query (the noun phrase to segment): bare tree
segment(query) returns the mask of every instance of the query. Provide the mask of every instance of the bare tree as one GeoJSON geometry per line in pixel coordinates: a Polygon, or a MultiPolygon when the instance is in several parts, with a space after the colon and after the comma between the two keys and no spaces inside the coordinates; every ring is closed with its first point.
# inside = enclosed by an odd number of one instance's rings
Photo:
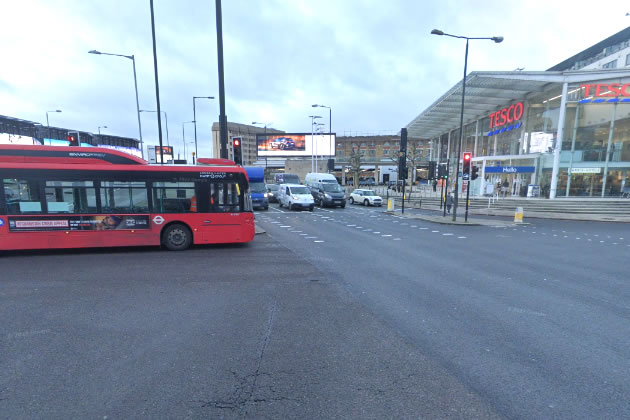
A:
{"type": "Polygon", "coordinates": [[[353,185],[355,188],[358,187],[358,181],[360,176],[361,170],[361,161],[362,155],[359,149],[353,149],[351,154],[349,158],[349,163],[351,171],[353,175],[353,185]]]}

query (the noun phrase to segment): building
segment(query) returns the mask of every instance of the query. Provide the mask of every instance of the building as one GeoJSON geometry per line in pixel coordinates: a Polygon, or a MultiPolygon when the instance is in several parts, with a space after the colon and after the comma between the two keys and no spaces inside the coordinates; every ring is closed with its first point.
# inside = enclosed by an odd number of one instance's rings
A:
{"type": "MultiPolygon", "coordinates": [[[[228,122],[228,158],[233,160],[233,154],[232,139],[235,137],[242,137],[242,143],[243,165],[252,165],[258,160],[257,149],[256,134],[271,133],[284,133],[284,131],[256,126],[237,123],[232,122],[228,122]]],[[[220,140],[219,123],[215,122],[212,126],[213,148],[213,157],[220,157],[220,140]]],[[[284,160],[281,161],[283,165],[284,160]]]]}
{"type": "MultiPolygon", "coordinates": [[[[336,138],[336,144],[335,167],[337,175],[344,180],[349,171],[350,157],[354,150],[361,152],[361,173],[363,177],[372,178],[378,183],[384,183],[397,180],[397,169],[400,146],[400,135],[378,135],[374,136],[342,136],[336,138]]],[[[408,136],[407,154],[409,170],[413,171],[415,166],[416,174],[415,179],[426,179],[429,160],[431,153],[431,142],[425,138],[408,136]]]]}
{"type": "Polygon", "coordinates": [[[552,67],[547,70],[549,71],[589,70],[622,68],[630,66],[630,27],[625,29],[552,67]]]}
{"type": "Polygon", "coordinates": [[[67,137],[69,132],[74,132],[79,133],[79,139],[81,144],[85,146],[96,146],[100,145],[111,146],[115,146],[124,149],[137,149],[138,153],[133,153],[139,155],[140,151],[139,146],[139,141],[133,138],[123,137],[104,134],[95,134],[83,131],[58,127],[50,127],[42,125],[41,123],[0,115],[0,143],[6,143],[34,144],[57,145],[68,145],[67,137]]]}
{"type": "MultiPolygon", "coordinates": [[[[467,76],[462,151],[473,152],[473,165],[479,167],[481,176],[471,183],[471,195],[487,195],[496,192],[495,185],[507,183],[509,194],[550,197],[616,197],[625,189],[630,168],[630,63],[611,68],[603,65],[624,55],[630,40],[630,27],[546,71],[474,72],[467,76]]],[[[431,160],[448,162],[452,179],[457,160],[457,142],[459,138],[462,86],[461,80],[407,125],[410,136],[431,138],[431,160]]]]}

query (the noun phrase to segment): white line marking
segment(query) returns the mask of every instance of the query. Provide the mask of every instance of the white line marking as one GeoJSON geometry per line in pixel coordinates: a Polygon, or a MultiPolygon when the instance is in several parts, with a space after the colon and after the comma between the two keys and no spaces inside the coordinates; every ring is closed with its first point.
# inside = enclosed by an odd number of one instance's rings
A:
{"type": "Polygon", "coordinates": [[[279,227],[284,228],[291,228],[291,226],[287,225],[282,225],[279,227]]]}
{"type": "Polygon", "coordinates": [[[364,228],[360,226],[356,226],[355,229],[362,229],[364,228]]]}
{"type": "Polygon", "coordinates": [[[409,226],[412,228],[416,228],[418,226],[414,225],[409,226]]]}
{"type": "Polygon", "coordinates": [[[349,227],[354,227],[357,225],[353,224],[349,224],[345,226],[349,227]]]}
{"type": "Polygon", "coordinates": [[[318,237],[310,236],[306,236],[305,239],[315,239],[318,237]]]}
{"type": "Polygon", "coordinates": [[[459,236],[458,239],[466,239],[466,237],[464,236],[459,236]]]}
{"type": "Polygon", "coordinates": [[[393,235],[389,234],[384,234],[380,236],[384,237],[390,237],[393,235]]]}
{"type": "Polygon", "coordinates": [[[400,241],[402,239],[400,238],[395,238],[392,240],[396,241],[400,241]]]}
{"type": "Polygon", "coordinates": [[[306,236],[309,234],[305,233],[301,233],[298,235],[302,236],[306,236]]]}
{"type": "Polygon", "coordinates": [[[444,233],[443,236],[451,236],[454,234],[450,233],[444,233]]]}
{"type": "Polygon", "coordinates": [[[375,231],[371,233],[375,234],[379,234],[382,232],[377,231],[375,231]]]}
{"type": "Polygon", "coordinates": [[[421,227],[418,229],[423,230],[427,230],[429,229],[425,227],[421,227]]]}
{"type": "Polygon", "coordinates": [[[440,231],[437,230],[433,230],[432,233],[437,233],[440,231]]]}
{"type": "Polygon", "coordinates": [[[320,240],[316,240],[312,242],[318,243],[322,243],[326,241],[320,240]]]}

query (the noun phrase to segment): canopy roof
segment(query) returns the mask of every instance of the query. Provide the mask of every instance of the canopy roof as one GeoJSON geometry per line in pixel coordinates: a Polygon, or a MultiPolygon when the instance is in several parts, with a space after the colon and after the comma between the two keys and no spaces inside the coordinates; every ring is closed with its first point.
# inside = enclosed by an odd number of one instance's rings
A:
{"type": "MultiPolygon", "coordinates": [[[[630,78],[630,69],[609,70],[569,71],[565,72],[557,71],[537,71],[525,72],[521,71],[505,72],[471,72],[466,79],[466,86],[464,110],[464,124],[473,120],[484,117],[517,100],[523,100],[549,89],[553,84],[570,83],[579,83],[630,78]]],[[[422,138],[432,138],[460,127],[462,84],[461,80],[407,125],[408,132],[410,136],[422,138]]]]}

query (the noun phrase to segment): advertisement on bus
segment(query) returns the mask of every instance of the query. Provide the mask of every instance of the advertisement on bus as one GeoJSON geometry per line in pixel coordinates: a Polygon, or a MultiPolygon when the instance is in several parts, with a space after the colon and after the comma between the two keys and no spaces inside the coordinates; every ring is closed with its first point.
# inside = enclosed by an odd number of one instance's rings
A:
{"type": "Polygon", "coordinates": [[[315,134],[315,135],[300,133],[285,133],[279,134],[275,133],[273,134],[257,134],[257,152],[259,157],[302,157],[314,155],[323,156],[335,156],[335,134],[315,134]]]}
{"type": "Polygon", "coordinates": [[[97,216],[45,216],[9,217],[9,230],[13,232],[57,231],[59,230],[76,231],[94,231],[117,230],[133,230],[150,229],[149,215],[99,215],[97,216]]]}

